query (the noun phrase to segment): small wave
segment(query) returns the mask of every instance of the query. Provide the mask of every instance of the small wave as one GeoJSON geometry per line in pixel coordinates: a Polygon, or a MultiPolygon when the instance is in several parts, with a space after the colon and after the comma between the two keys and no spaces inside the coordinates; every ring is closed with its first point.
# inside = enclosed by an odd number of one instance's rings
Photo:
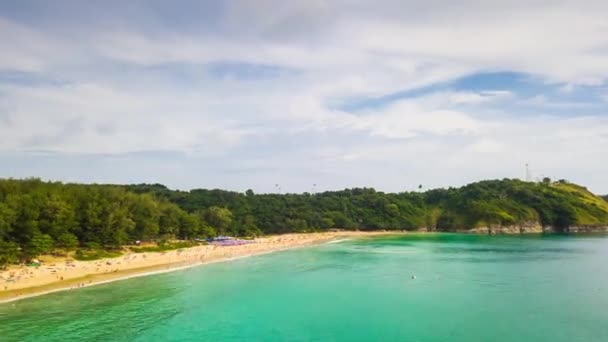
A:
{"type": "Polygon", "coordinates": [[[331,244],[338,243],[351,240],[350,238],[343,238],[345,239],[340,239],[327,242],[327,244],[331,244]]]}
{"type": "Polygon", "coordinates": [[[390,249],[384,248],[380,249],[368,248],[347,248],[349,249],[344,249],[348,252],[360,253],[379,254],[413,254],[419,252],[413,249],[390,249]]]}

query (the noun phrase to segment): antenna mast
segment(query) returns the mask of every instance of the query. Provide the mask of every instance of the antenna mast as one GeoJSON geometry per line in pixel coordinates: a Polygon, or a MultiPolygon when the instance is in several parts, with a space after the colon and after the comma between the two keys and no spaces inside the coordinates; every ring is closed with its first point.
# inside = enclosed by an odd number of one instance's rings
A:
{"type": "Polygon", "coordinates": [[[529,165],[527,162],[525,165],[526,176],[526,180],[527,182],[531,182],[532,180],[532,176],[530,168],[529,169],[529,165]]]}

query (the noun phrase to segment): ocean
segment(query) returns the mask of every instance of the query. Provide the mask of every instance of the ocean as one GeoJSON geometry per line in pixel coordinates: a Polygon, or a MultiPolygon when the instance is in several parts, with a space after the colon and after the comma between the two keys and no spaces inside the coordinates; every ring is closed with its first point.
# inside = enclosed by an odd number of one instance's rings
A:
{"type": "Polygon", "coordinates": [[[403,236],[388,236],[347,240],[137,278],[75,290],[60,292],[0,305],[0,341],[361,341],[585,341],[608,341],[608,235],[592,235],[483,236],[452,234],[411,234],[403,236]]]}

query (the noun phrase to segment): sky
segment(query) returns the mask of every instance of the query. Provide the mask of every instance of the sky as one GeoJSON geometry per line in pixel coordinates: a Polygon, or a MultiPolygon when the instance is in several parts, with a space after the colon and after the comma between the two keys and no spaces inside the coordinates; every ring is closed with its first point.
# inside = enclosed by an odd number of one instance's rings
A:
{"type": "Polygon", "coordinates": [[[309,0],[155,1],[1,0],[0,9],[0,177],[30,177],[75,182],[122,183],[161,183],[176,189],[210,188],[262,192],[305,192],[364,187],[393,192],[462,185],[484,179],[525,178],[527,163],[534,178],[564,179],[584,185],[596,193],[608,193],[608,1],[511,1],[309,0]]]}

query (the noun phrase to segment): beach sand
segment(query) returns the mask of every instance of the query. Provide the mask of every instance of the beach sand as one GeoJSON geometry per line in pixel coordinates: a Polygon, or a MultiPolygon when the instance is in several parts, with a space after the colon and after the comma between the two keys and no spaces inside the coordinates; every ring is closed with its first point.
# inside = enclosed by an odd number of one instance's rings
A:
{"type": "Polygon", "coordinates": [[[341,232],[306,233],[302,234],[289,234],[257,238],[250,244],[234,246],[221,246],[207,245],[163,252],[130,253],[114,258],[101,259],[93,261],[73,261],[41,257],[42,265],[38,267],[18,266],[13,266],[6,270],[0,272],[0,303],[12,301],[53,292],[65,290],[74,290],[85,287],[140,276],[171,271],[208,263],[224,261],[282,250],[311,245],[347,238],[372,236],[386,234],[397,234],[393,232],[354,232],[345,231],[341,232]]]}

